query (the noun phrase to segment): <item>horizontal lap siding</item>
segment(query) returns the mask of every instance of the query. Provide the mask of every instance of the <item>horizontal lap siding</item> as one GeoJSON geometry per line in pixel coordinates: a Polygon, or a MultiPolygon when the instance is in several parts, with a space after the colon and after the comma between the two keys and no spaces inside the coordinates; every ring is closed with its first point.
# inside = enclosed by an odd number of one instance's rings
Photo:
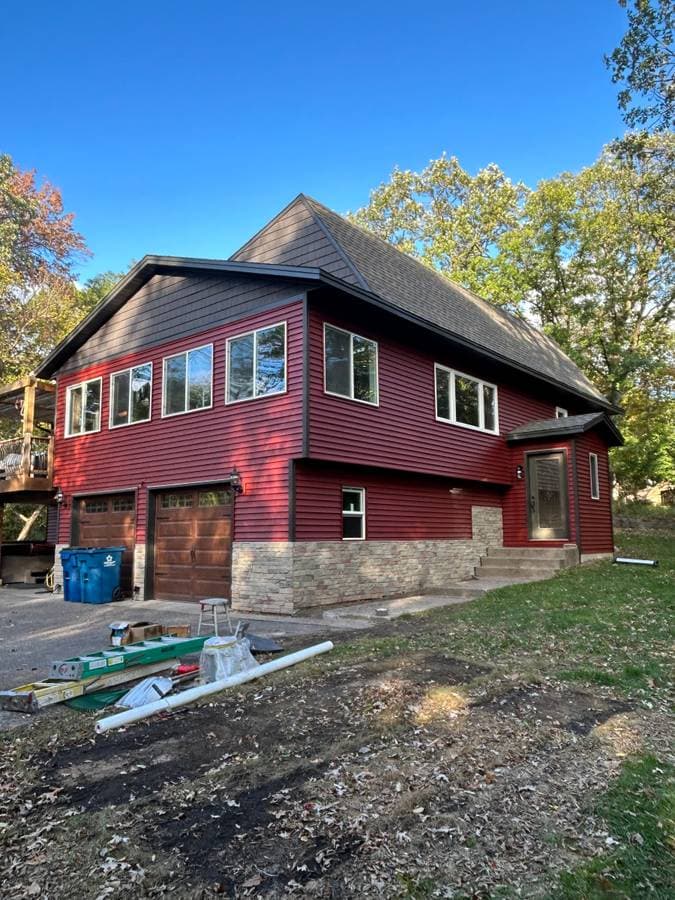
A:
{"type": "Polygon", "coordinates": [[[579,493],[579,510],[582,553],[600,553],[613,551],[612,512],[611,507],[611,487],[607,445],[597,433],[588,433],[578,438],[576,449],[579,493]],[[598,465],[600,494],[599,501],[591,498],[589,453],[596,453],[598,457],[598,465]]]}
{"type": "Polygon", "coordinates": [[[352,467],[297,463],[295,477],[296,541],[342,540],[341,490],[344,485],[366,489],[366,511],[367,539],[374,540],[462,539],[472,537],[471,511],[472,505],[501,507],[501,491],[488,486],[459,484],[445,479],[383,471],[363,470],[352,467]]]}
{"type": "Polygon", "coordinates": [[[522,466],[523,478],[519,480],[515,478],[512,486],[505,495],[503,505],[504,545],[509,546],[560,546],[566,543],[576,541],[576,531],[574,497],[574,479],[572,449],[572,442],[538,442],[532,441],[517,445],[506,450],[510,455],[510,467],[514,475],[518,466],[522,466]],[[563,540],[544,541],[540,540],[530,541],[528,527],[527,462],[525,453],[538,451],[543,452],[565,451],[567,462],[566,470],[567,478],[569,537],[563,540]]]}
{"type": "MultiPolygon", "coordinates": [[[[514,480],[508,450],[503,438],[435,420],[434,362],[494,381],[481,372],[461,365],[459,356],[445,350],[445,355],[436,355],[392,338],[383,339],[374,327],[366,328],[353,321],[347,321],[316,305],[310,311],[311,363],[310,456],[316,458],[430,473],[460,479],[509,484],[514,480]],[[377,340],[379,356],[379,406],[375,407],[346,399],[325,395],[323,387],[323,325],[325,321],[377,340]]],[[[535,399],[518,386],[500,384],[498,388],[499,420],[501,436],[528,421],[553,417],[556,400],[535,399]]]]}
{"type": "Polygon", "coordinates": [[[78,350],[72,355],[57,375],[74,372],[120,355],[204,332],[225,323],[239,320],[276,305],[281,305],[297,298],[303,291],[296,286],[283,283],[273,283],[269,280],[229,275],[191,275],[155,275],[141,288],[78,350]]]}
{"type": "MultiPolygon", "coordinates": [[[[122,356],[58,378],[55,460],[55,481],[67,495],[137,487],[137,542],[146,539],[147,487],[168,484],[205,482],[226,477],[235,466],[240,471],[246,492],[235,501],[235,540],[286,540],[288,535],[288,460],[300,453],[302,442],[302,302],[297,302],[193,335],[122,356]],[[250,329],[281,321],[287,321],[288,351],[287,393],[227,406],[225,402],[225,339],[250,329]],[[162,357],[208,343],[214,344],[213,408],[161,419],[162,357]],[[153,362],[152,421],[114,429],[108,427],[110,403],[110,373],[126,367],[153,362]],[[97,433],[80,437],[64,438],[65,399],[67,386],[101,374],[102,378],[102,430],[97,433]]],[[[69,542],[70,510],[61,516],[60,541],[69,542]]]]}
{"type": "Polygon", "coordinates": [[[357,281],[351,268],[333,242],[328,237],[304,202],[298,200],[232,257],[233,260],[244,260],[252,262],[318,267],[352,284],[357,281]]]}

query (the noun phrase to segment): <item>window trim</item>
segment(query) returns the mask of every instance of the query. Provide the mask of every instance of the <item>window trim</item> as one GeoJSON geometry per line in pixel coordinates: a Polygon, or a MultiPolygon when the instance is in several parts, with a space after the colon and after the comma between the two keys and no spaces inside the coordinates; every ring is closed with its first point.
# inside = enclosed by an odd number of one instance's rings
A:
{"type": "MultiPolygon", "coordinates": [[[[154,369],[153,362],[151,361],[145,363],[141,363],[110,373],[109,380],[109,419],[108,426],[110,430],[120,428],[146,423],[152,420],[152,401],[154,374],[154,369]],[[129,421],[117,424],[113,424],[113,409],[114,399],[113,380],[115,376],[123,374],[127,372],[131,373],[134,369],[143,367],[150,366],[150,389],[148,417],[145,419],[134,421],[129,421]]],[[[128,405],[129,411],[131,407],[131,374],[130,376],[129,383],[128,405]]]]}
{"type": "Polygon", "coordinates": [[[379,343],[375,340],[324,321],[323,326],[323,387],[325,395],[363,404],[373,407],[379,407],[380,403],[379,384],[379,343]],[[350,392],[349,396],[332,391],[327,389],[326,368],[326,328],[330,328],[350,336],[350,364],[349,368],[350,392]],[[375,355],[376,401],[363,400],[354,396],[353,340],[354,336],[375,345],[375,355]]]}
{"type": "MultiPolygon", "coordinates": [[[[103,412],[103,376],[98,376],[69,385],[66,389],[66,404],[64,428],[64,438],[73,438],[82,437],[100,432],[102,428],[103,412]],[[98,381],[100,386],[100,403],[98,427],[89,431],[83,431],[75,433],[70,433],[70,421],[71,399],[72,391],[79,387],[84,387],[88,384],[98,381]]],[[[83,416],[84,414],[84,401],[83,403],[83,416]]]]}
{"type": "Polygon", "coordinates": [[[228,337],[226,341],[225,366],[225,404],[230,405],[257,400],[262,400],[270,397],[279,396],[288,392],[288,334],[287,319],[269,325],[265,325],[228,337]],[[259,395],[255,395],[256,381],[257,355],[257,336],[258,332],[278,327],[282,324],[284,328],[284,389],[259,395]],[[253,357],[253,382],[254,392],[253,396],[232,400],[228,399],[229,375],[230,342],[254,334],[253,357]]]}
{"type": "Polygon", "coordinates": [[[347,485],[342,485],[340,494],[341,506],[341,530],[343,530],[343,521],[345,517],[353,518],[362,517],[362,537],[345,537],[343,533],[340,540],[347,541],[365,541],[367,537],[366,506],[366,487],[355,487],[347,485]],[[362,510],[358,512],[345,511],[342,507],[342,500],[345,491],[359,492],[362,498],[362,510]]]}
{"type": "MultiPolygon", "coordinates": [[[[202,412],[207,410],[213,408],[214,366],[214,343],[206,343],[206,344],[188,348],[182,351],[178,351],[167,355],[162,358],[162,386],[161,409],[161,418],[171,418],[177,416],[202,412]],[[211,399],[209,404],[195,409],[185,409],[179,412],[169,413],[165,412],[166,386],[166,361],[181,355],[187,355],[192,352],[201,350],[211,348],[211,399]]],[[[186,377],[185,396],[187,405],[188,386],[187,371],[187,362],[186,365],[186,377]]]]}
{"type": "Polygon", "coordinates": [[[555,418],[566,418],[570,416],[567,409],[556,405],[555,410],[555,418]]]}
{"type": "Polygon", "coordinates": [[[600,500],[599,462],[598,454],[593,452],[589,452],[589,479],[590,499],[596,501],[600,500]],[[595,476],[595,485],[596,489],[594,492],[594,474],[595,476]]]}
{"type": "Polygon", "coordinates": [[[434,363],[434,404],[436,421],[499,437],[499,408],[498,389],[497,385],[460,371],[445,366],[439,363],[434,363]],[[456,416],[455,375],[464,378],[479,384],[479,421],[484,423],[485,417],[483,388],[486,386],[494,390],[495,420],[495,426],[494,430],[486,428],[482,425],[474,425],[457,421],[456,416]],[[450,419],[438,414],[438,371],[440,371],[450,375],[449,404],[450,419]]]}

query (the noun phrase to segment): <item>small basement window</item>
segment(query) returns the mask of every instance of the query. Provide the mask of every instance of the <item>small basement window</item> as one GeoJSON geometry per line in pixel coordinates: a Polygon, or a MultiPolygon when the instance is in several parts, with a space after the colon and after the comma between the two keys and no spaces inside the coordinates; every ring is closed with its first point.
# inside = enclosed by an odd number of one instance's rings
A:
{"type": "Polygon", "coordinates": [[[152,372],[152,364],[148,363],[111,374],[110,428],[147,421],[151,417],[150,408],[152,372]]]}
{"type": "Polygon", "coordinates": [[[324,389],[326,393],[378,406],[378,347],[376,342],[352,333],[324,323],[324,389]]]}
{"type": "Polygon", "coordinates": [[[343,540],[364,540],[366,535],[365,520],[365,488],[342,487],[342,534],[343,540]]]}
{"type": "Polygon", "coordinates": [[[286,323],[284,322],[228,339],[227,344],[227,391],[226,402],[229,403],[282,393],[286,391],[286,323]]]}
{"type": "Polygon", "coordinates": [[[590,493],[591,499],[600,500],[599,472],[598,463],[598,455],[595,453],[589,453],[590,486],[590,493]]]}
{"type": "Polygon", "coordinates": [[[210,407],[212,403],[212,363],[213,351],[212,344],[197,348],[164,358],[164,377],[163,416],[175,415],[210,407]]]}
{"type": "Polygon", "coordinates": [[[67,390],[66,401],[66,425],[65,432],[66,436],[72,436],[100,431],[101,397],[101,390],[102,380],[101,377],[70,386],[67,390]]]}

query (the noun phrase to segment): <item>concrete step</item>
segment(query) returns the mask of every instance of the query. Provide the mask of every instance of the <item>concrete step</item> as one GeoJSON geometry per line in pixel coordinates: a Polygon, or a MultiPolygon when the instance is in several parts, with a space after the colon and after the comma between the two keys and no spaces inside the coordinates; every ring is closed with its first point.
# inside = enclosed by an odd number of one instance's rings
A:
{"type": "Polygon", "coordinates": [[[511,557],[526,557],[530,559],[565,559],[565,551],[561,548],[512,547],[505,547],[495,548],[489,547],[487,553],[489,557],[501,558],[505,559],[511,557]]]}
{"type": "Polygon", "coordinates": [[[480,580],[485,578],[489,579],[496,578],[512,578],[518,580],[543,580],[553,577],[560,569],[530,566],[526,567],[522,566],[517,568],[506,566],[496,566],[489,568],[478,567],[476,570],[476,577],[480,580]]]}
{"type": "Polygon", "coordinates": [[[480,559],[481,568],[487,569],[500,568],[508,569],[516,573],[523,568],[561,569],[565,567],[565,560],[556,558],[545,558],[541,559],[528,556],[517,556],[499,557],[487,556],[480,559]]]}

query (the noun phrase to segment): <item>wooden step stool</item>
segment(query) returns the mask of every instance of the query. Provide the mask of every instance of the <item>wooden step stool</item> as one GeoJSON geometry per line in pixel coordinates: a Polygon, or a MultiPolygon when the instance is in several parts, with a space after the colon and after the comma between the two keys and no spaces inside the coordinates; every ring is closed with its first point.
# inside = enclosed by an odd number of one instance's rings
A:
{"type": "Polygon", "coordinates": [[[209,626],[213,629],[214,635],[219,635],[218,626],[218,611],[219,609],[225,613],[228,628],[230,633],[233,631],[229,613],[229,609],[231,605],[231,599],[227,598],[206,598],[199,601],[200,605],[200,613],[198,625],[198,635],[201,635],[202,625],[209,626]],[[204,613],[210,611],[211,616],[204,621],[204,613]]]}

